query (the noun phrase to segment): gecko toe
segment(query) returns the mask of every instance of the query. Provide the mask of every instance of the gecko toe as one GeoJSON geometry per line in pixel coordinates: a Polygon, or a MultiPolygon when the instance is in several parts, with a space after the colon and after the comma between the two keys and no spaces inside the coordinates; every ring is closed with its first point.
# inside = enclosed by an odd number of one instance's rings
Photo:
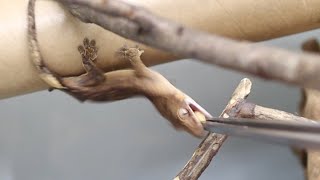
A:
{"type": "Polygon", "coordinates": [[[96,41],[95,40],[91,40],[89,44],[91,48],[92,47],[95,47],[96,43],[96,41]]]}
{"type": "Polygon", "coordinates": [[[79,45],[78,48],[79,53],[82,55],[84,55],[85,51],[84,47],[81,45],[79,45]]]}
{"type": "Polygon", "coordinates": [[[84,47],[87,48],[90,46],[89,39],[88,38],[84,38],[83,43],[84,47]]]}

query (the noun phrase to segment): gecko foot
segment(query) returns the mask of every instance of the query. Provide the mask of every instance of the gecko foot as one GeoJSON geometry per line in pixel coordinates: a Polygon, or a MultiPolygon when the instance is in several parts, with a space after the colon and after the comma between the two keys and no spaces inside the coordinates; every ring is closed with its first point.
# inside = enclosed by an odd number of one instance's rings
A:
{"type": "Polygon", "coordinates": [[[142,61],[140,57],[144,51],[137,46],[133,47],[127,47],[126,45],[122,47],[117,51],[116,55],[122,59],[127,60],[129,61],[132,67],[136,72],[137,75],[144,75],[148,70],[147,68],[142,61]]]}
{"type": "Polygon", "coordinates": [[[85,58],[86,60],[94,62],[97,58],[98,48],[97,49],[95,40],[89,40],[88,38],[84,38],[83,43],[83,45],[79,45],[78,48],[79,53],[81,54],[82,58],[85,58]]]}
{"type": "Polygon", "coordinates": [[[140,59],[140,57],[144,51],[145,50],[140,49],[138,45],[137,45],[133,47],[129,47],[126,45],[125,45],[119,49],[116,53],[116,55],[123,59],[131,61],[135,61],[136,59],[140,59]]]}
{"type": "Polygon", "coordinates": [[[91,86],[96,85],[104,81],[105,77],[103,71],[97,67],[94,63],[96,60],[98,56],[97,57],[98,47],[97,49],[95,40],[89,40],[88,38],[84,38],[83,43],[83,45],[78,45],[78,50],[82,58],[82,62],[83,66],[87,73],[80,76],[79,77],[80,79],[78,83],[82,86],[91,86]]]}

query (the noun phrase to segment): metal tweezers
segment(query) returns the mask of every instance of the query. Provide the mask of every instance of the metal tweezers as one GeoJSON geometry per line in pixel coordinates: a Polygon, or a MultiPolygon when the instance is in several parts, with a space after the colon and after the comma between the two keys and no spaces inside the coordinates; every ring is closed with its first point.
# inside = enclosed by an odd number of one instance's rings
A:
{"type": "Polygon", "coordinates": [[[320,149],[320,123],[314,121],[304,122],[277,120],[253,119],[241,118],[212,118],[203,123],[203,125],[206,130],[212,132],[222,134],[239,136],[251,138],[259,140],[263,140],[268,142],[288,145],[300,148],[320,149]]]}

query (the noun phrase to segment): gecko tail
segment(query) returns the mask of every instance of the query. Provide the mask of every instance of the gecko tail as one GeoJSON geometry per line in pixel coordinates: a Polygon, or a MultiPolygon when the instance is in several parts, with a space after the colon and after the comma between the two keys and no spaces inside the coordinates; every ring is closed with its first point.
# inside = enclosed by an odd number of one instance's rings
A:
{"type": "Polygon", "coordinates": [[[60,78],[46,66],[43,60],[40,50],[37,38],[35,14],[35,1],[37,0],[29,0],[28,5],[28,41],[31,54],[30,55],[32,62],[35,66],[38,72],[41,79],[47,83],[50,87],[60,89],[65,89],[65,87],[63,86],[61,78],[60,78]]]}

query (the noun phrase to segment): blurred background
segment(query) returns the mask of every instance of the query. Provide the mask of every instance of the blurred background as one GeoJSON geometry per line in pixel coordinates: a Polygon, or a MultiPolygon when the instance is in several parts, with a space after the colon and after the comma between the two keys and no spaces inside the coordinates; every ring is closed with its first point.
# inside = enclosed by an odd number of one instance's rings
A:
{"type": "MultiPolygon", "coordinates": [[[[82,103],[59,91],[50,92],[44,91],[3,100],[0,101],[0,180],[89,180],[122,179],[157,180],[172,179],[183,167],[201,141],[184,132],[176,132],[165,119],[161,117],[149,101],[143,98],[137,98],[116,102],[99,104],[87,103],[82,103]]],[[[215,116],[219,115],[228,101],[234,89],[242,78],[249,77],[253,82],[252,91],[248,99],[257,104],[286,111],[293,113],[297,112],[300,96],[300,89],[295,87],[251,77],[247,75],[189,60],[176,62],[152,67],[166,77],[177,87],[184,91],[215,116]]],[[[200,179],[206,180],[211,179],[227,180],[231,179],[244,180],[303,180],[303,171],[298,160],[288,147],[234,137],[229,137],[200,179]]],[[[263,42],[263,44],[299,51],[301,42],[311,37],[318,36],[320,31],[312,31],[300,34],[263,42]]]]}

